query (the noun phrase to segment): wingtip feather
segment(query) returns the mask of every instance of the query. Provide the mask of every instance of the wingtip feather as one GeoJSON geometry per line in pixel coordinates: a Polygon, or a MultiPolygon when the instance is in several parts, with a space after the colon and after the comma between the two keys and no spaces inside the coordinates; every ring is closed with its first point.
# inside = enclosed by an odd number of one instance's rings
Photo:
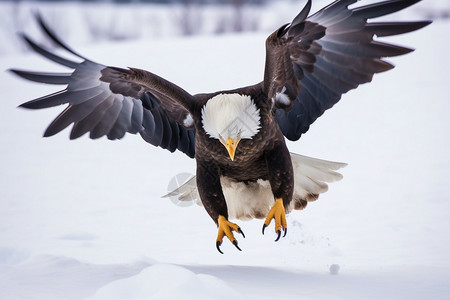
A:
{"type": "Polygon", "coordinates": [[[71,73],[52,73],[28,71],[15,69],[9,69],[10,72],[24,79],[36,82],[48,84],[66,85],[69,82],[71,73]]]}
{"type": "Polygon", "coordinates": [[[291,26],[294,26],[304,21],[308,16],[310,12],[312,4],[312,0],[308,0],[305,6],[304,7],[300,12],[294,19],[292,22],[291,26]]]}
{"type": "Polygon", "coordinates": [[[49,132],[49,128],[47,128],[43,135],[43,137],[50,137],[56,134],[56,133],[49,132]]]}
{"type": "Polygon", "coordinates": [[[83,59],[88,60],[83,56],[81,55],[76,52],[71,48],[64,43],[47,24],[39,11],[35,11],[37,12],[34,12],[34,16],[36,19],[41,29],[51,41],[52,41],[58,46],[66,50],[76,56],[83,59]]]}
{"type": "Polygon", "coordinates": [[[31,109],[37,109],[42,108],[37,106],[35,101],[33,100],[29,101],[28,101],[19,105],[18,107],[22,108],[31,109]]]}
{"type": "Polygon", "coordinates": [[[52,61],[68,67],[74,69],[79,65],[79,63],[66,59],[51,52],[41,46],[40,46],[36,43],[24,33],[20,32],[18,33],[27,44],[30,47],[36,52],[43,56],[52,61]]]}

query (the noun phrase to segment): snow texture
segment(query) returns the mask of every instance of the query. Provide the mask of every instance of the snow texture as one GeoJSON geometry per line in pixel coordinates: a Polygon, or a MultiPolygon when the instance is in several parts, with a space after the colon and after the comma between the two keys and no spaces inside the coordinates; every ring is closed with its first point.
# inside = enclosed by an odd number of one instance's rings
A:
{"type": "MultiPolygon", "coordinates": [[[[216,227],[202,208],[195,206],[181,207],[160,196],[167,193],[167,183],[177,174],[195,172],[195,162],[180,153],[170,153],[147,144],[137,136],[127,135],[122,141],[90,140],[86,136],[69,142],[67,130],[51,138],[42,138],[41,133],[63,107],[31,112],[16,107],[24,101],[55,91],[58,87],[36,84],[17,79],[7,72],[0,73],[2,108],[0,112],[0,299],[230,299],[448,299],[450,292],[449,276],[450,266],[450,181],[449,94],[450,44],[447,38],[450,23],[442,19],[419,31],[388,40],[417,48],[414,53],[391,59],[397,66],[394,70],[376,76],[372,82],[346,94],[340,103],[324,114],[298,142],[288,144],[290,151],[324,159],[347,162],[343,180],[329,185],[329,191],[302,211],[296,211],[288,216],[289,234],[276,244],[272,226],[261,236],[262,220],[238,221],[247,238],[238,237],[242,253],[225,241],[222,246],[223,256],[215,250],[216,227]]],[[[264,63],[264,41],[269,31],[260,33],[119,42],[103,42],[72,46],[91,59],[110,65],[139,67],[159,74],[193,93],[221,90],[252,84],[261,80],[264,63]]],[[[5,70],[11,67],[41,70],[65,70],[31,54],[11,53],[0,58],[0,69],[5,70]]],[[[413,9],[427,8],[426,0],[413,9]]],[[[292,17],[283,17],[278,23],[282,24],[292,17]]]]}

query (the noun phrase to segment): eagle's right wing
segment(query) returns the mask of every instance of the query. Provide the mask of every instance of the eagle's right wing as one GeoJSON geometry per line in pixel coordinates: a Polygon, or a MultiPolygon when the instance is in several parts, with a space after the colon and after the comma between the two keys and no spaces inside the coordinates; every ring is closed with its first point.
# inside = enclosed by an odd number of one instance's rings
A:
{"type": "Polygon", "coordinates": [[[317,118],[339,101],[342,94],[372,80],[373,75],[393,68],[393,66],[381,58],[401,55],[413,50],[411,49],[377,41],[373,37],[390,36],[413,31],[428,25],[431,22],[366,22],[370,19],[386,15],[398,11],[416,3],[421,0],[390,0],[354,8],[348,8],[357,0],[337,0],[308,18],[312,0],[308,0],[306,6],[291,23],[283,26],[266,39],[266,65],[264,79],[264,91],[273,103],[277,121],[284,135],[291,140],[297,140],[317,118]]]}
{"type": "Polygon", "coordinates": [[[194,100],[193,96],[174,84],[156,75],[146,71],[132,68],[126,69],[104,66],[83,57],[65,45],[55,35],[38,15],[38,20],[43,30],[55,44],[83,60],[79,63],[59,56],[38,45],[24,34],[23,38],[34,51],[55,62],[72,69],[73,73],[56,73],[10,70],[16,74],[31,81],[51,84],[66,85],[66,89],[25,103],[20,106],[36,110],[64,104],[69,104],[58,117],[50,124],[43,136],[52,136],[74,123],[69,138],[75,139],[90,131],[90,138],[95,139],[106,135],[110,139],[121,139],[126,132],[135,134],[139,133],[145,141],[173,152],[178,149],[193,159],[195,152],[195,133],[193,121],[190,111],[190,106],[194,100]]]}

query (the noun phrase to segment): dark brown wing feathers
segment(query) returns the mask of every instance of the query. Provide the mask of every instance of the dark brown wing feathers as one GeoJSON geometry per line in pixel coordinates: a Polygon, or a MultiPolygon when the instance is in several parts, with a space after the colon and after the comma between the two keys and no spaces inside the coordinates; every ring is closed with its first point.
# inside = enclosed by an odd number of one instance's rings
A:
{"type": "Polygon", "coordinates": [[[267,55],[264,82],[264,91],[273,102],[277,121],[286,137],[296,141],[318,117],[340,100],[341,95],[363,83],[370,82],[374,74],[391,69],[394,66],[381,58],[406,54],[413,49],[373,40],[374,36],[383,37],[414,31],[427,25],[431,22],[375,22],[367,23],[368,19],[379,17],[398,11],[416,3],[421,0],[391,0],[351,9],[347,8],[357,0],[337,0],[307,19],[311,4],[309,0],[305,7],[291,24],[282,27],[268,38],[266,44],[267,55]]]}
{"type": "Polygon", "coordinates": [[[55,93],[26,102],[20,106],[32,109],[45,108],[65,104],[69,104],[49,126],[43,136],[51,136],[73,124],[70,136],[71,140],[90,132],[89,137],[95,139],[106,135],[110,139],[120,139],[127,133],[139,133],[147,142],[173,152],[178,149],[193,158],[195,154],[195,135],[191,125],[183,122],[189,113],[190,106],[194,99],[191,95],[179,87],[154,74],[135,68],[125,69],[104,66],[91,61],[83,57],[61,42],[43,21],[41,17],[37,16],[42,29],[55,44],[76,56],[84,60],[80,63],[61,57],[38,45],[24,34],[23,37],[30,47],[38,53],[55,62],[75,70],[71,73],[56,73],[10,70],[16,74],[28,80],[45,83],[67,85],[65,89],[55,93]]]}

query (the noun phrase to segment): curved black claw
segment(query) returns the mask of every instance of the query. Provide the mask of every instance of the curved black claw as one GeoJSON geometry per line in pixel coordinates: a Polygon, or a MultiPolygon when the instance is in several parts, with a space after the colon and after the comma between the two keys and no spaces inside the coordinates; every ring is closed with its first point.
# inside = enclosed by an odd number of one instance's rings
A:
{"type": "Polygon", "coordinates": [[[238,228],[238,233],[242,234],[243,238],[245,238],[245,236],[242,230],[240,229],[242,228],[238,228]]]}
{"type": "Polygon", "coordinates": [[[263,224],[262,231],[263,236],[264,234],[265,228],[268,226],[265,224],[263,224]]]}
{"type": "Polygon", "coordinates": [[[220,248],[221,242],[219,241],[216,242],[216,247],[218,251],[219,251],[222,255],[223,253],[220,248]]]}
{"type": "Polygon", "coordinates": [[[237,240],[235,240],[232,242],[235,247],[240,251],[243,251],[239,248],[237,240]]]}
{"type": "Polygon", "coordinates": [[[284,233],[283,238],[286,236],[287,232],[287,228],[284,228],[284,233]]]}
{"type": "Polygon", "coordinates": [[[277,233],[277,239],[276,237],[275,242],[279,240],[281,236],[281,230],[279,230],[275,233],[277,233]]]}

